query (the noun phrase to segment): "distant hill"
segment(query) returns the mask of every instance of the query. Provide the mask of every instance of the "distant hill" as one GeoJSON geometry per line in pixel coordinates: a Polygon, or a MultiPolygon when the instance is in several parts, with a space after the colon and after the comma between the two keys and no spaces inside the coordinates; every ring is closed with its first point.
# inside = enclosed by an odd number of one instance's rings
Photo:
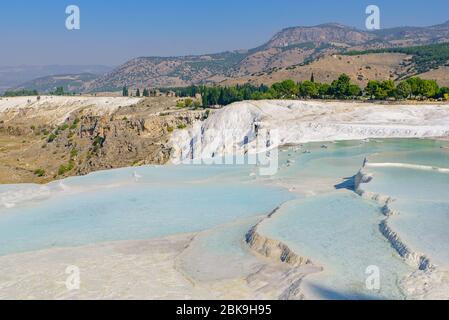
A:
{"type": "Polygon", "coordinates": [[[40,93],[48,93],[55,90],[59,87],[63,87],[65,92],[73,92],[78,93],[83,91],[85,86],[90,82],[99,77],[97,75],[90,73],[84,73],[80,74],[72,74],[54,75],[38,78],[24,83],[14,88],[14,90],[25,89],[29,89],[36,90],[40,93]]]}
{"type": "Polygon", "coordinates": [[[292,79],[298,81],[310,80],[312,73],[316,81],[328,83],[335,79],[342,73],[348,74],[357,84],[364,86],[370,80],[388,80],[399,81],[417,75],[427,79],[434,79],[442,86],[447,86],[449,82],[449,42],[429,45],[409,47],[398,47],[357,51],[348,51],[338,54],[325,55],[307,63],[281,68],[276,68],[250,75],[245,75],[224,80],[221,85],[231,85],[248,83],[268,85],[286,79],[292,79]]]}
{"type": "Polygon", "coordinates": [[[114,68],[112,67],[100,65],[47,65],[43,66],[21,65],[23,66],[4,67],[0,66],[0,93],[4,92],[7,89],[11,89],[19,86],[31,80],[52,75],[69,74],[76,74],[89,73],[99,75],[109,72],[114,68]]]}
{"type": "MultiPolygon", "coordinates": [[[[449,22],[429,27],[404,27],[371,31],[365,31],[335,23],[331,23],[308,27],[298,27],[286,28],[275,35],[266,43],[254,49],[195,56],[171,57],[143,57],[132,59],[123,65],[91,82],[85,86],[85,91],[103,91],[118,90],[125,85],[132,88],[141,87],[176,87],[202,83],[226,83],[241,79],[256,82],[261,79],[271,79],[267,74],[275,74],[282,70],[285,75],[295,68],[297,72],[312,62],[327,79],[326,70],[320,70],[320,64],[315,62],[348,51],[361,51],[390,48],[419,46],[449,42],[449,22]]],[[[410,62],[411,56],[406,53],[394,52],[368,59],[375,60],[378,72],[373,74],[376,78],[390,79],[395,72],[404,72],[403,65],[410,62]],[[377,57],[386,57],[385,65],[377,57]]],[[[358,75],[349,61],[346,66],[339,64],[338,71],[358,75]]],[[[360,68],[364,68],[363,61],[353,62],[360,68]]],[[[310,74],[301,74],[299,78],[310,77],[310,74]]],[[[361,73],[358,78],[365,77],[361,73]]]]}

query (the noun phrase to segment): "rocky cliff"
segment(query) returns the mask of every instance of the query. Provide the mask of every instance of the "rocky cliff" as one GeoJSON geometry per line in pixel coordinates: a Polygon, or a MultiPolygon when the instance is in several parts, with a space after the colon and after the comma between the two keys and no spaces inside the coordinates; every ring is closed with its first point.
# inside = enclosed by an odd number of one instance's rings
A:
{"type": "Polygon", "coordinates": [[[82,175],[99,170],[149,164],[163,164],[170,158],[171,150],[169,140],[173,131],[185,129],[195,122],[206,118],[209,111],[199,110],[178,109],[176,105],[177,99],[164,97],[143,99],[125,100],[121,98],[91,98],[85,104],[77,97],[53,98],[43,97],[41,102],[28,102],[15,104],[13,99],[6,101],[0,101],[0,106],[9,104],[8,108],[0,109],[0,139],[3,143],[0,152],[0,183],[14,183],[33,182],[42,183],[74,175],[82,175]],[[37,103],[39,107],[32,107],[37,103]]]}

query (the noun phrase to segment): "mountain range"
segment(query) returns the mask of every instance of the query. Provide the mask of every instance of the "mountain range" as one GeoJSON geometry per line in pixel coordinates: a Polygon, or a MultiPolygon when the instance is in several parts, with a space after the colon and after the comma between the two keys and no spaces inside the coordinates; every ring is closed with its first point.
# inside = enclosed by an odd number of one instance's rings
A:
{"type": "MultiPolygon", "coordinates": [[[[91,77],[77,84],[77,90],[87,92],[116,91],[125,86],[132,88],[179,87],[197,84],[271,83],[281,79],[290,78],[300,81],[309,78],[313,72],[317,81],[330,81],[341,73],[347,73],[362,85],[369,79],[391,79],[396,80],[417,74],[432,77],[444,84],[448,81],[447,76],[449,58],[426,69],[418,68],[413,57],[416,53],[401,52],[381,49],[404,48],[439,44],[449,42],[449,22],[427,27],[401,27],[371,31],[366,31],[336,23],[331,23],[305,27],[291,27],[280,31],[267,42],[257,48],[202,55],[173,57],[141,57],[135,58],[116,68],[95,78],[91,77]],[[346,53],[356,51],[362,53],[357,55],[347,55],[346,53]]],[[[48,79],[51,86],[58,84],[52,79],[48,79]]],[[[29,82],[27,86],[38,86],[37,83],[29,82]]]]}

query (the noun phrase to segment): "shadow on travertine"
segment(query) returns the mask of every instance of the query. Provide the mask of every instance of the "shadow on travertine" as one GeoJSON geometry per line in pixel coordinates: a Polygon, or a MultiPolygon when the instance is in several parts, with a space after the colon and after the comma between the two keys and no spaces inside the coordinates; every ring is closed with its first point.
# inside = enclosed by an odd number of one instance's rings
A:
{"type": "Polygon", "coordinates": [[[327,300],[380,300],[379,297],[363,294],[352,292],[343,293],[326,287],[313,284],[311,284],[310,289],[318,296],[322,299],[327,300]]]}

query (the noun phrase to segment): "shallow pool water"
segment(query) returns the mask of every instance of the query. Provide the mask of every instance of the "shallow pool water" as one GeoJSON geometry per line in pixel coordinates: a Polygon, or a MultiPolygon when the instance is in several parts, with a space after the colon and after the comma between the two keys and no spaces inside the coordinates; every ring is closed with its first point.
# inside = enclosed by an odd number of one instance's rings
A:
{"type": "Polygon", "coordinates": [[[313,276],[309,276],[307,282],[311,294],[318,298],[345,299],[364,297],[375,299],[399,299],[404,298],[397,285],[399,280],[413,270],[404,263],[379,232],[378,225],[384,217],[376,204],[361,200],[356,194],[340,191],[303,200],[296,200],[288,203],[269,221],[261,227],[260,232],[272,239],[277,239],[288,245],[295,252],[301,256],[308,257],[314,263],[324,268],[324,273],[313,276]],[[378,290],[366,286],[366,281],[369,275],[367,271],[370,266],[375,266],[379,269],[381,285],[378,290]]]}
{"type": "Polygon", "coordinates": [[[317,143],[286,147],[280,150],[279,169],[276,175],[266,177],[254,175],[259,171],[253,165],[151,166],[105,171],[55,182],[44,186],[30,185],[0,185],[0,255],[65,246],[75,246],[109,241],[147,239],[204,231],[196,241],[196,251],[190,251],[183,263],[195,278],[210,279],[228,276],[228,269],[239,270],[246,265],[239,259],[249,252],[243,247],[246,232],[254,223],[280,205],[280,211],[261,225],[261,233],[287,244],[298,254],[308,258],[323,268],[323,272],[305,277],[302,287],[307,297],[325,299],[402,299],[404,296],[399,285],[400,280],[415,269],[403,260],[379,230],[379,225],[385,218],[378,204],[358,196],[353,190],[354,176],[368,159],[366,170],[373,174],[373,181],[362,186],[367,191],[391,196],[394,200],[391,205],[401,214],[389,218],[389,224],[411,248],[429,256],[433,263],[449,266],[449,217],[449,173],[442,173],[436,168],[449,168],[449,142],[416,139],[400,140],[396,139],[317,143]],[[200,260],[202,256],[206,262],[222,259],[229,262],[229,268],[221,268],[217,275],[200,260]],[[380,288],[368,288],[366,284],[372,266],[379,269],[380,288]],[[398,164],[426,166],[401,168],[398,164]]]}
{"type": "Polygon", "coordinates": [[[280,203],[296,197],[283,189],[262,185],[257,185],[248,181],[249,174],[245,171],[243,176],[235,176],[235,171],[224,168],[211,168],[207,170],[197,167],[176,168],[176,176],[170,169],[159,167],[146,167],[148,168],[114,170],[71,179],[46,186],[31,186],[33,190],[24,194],[36,194],[42,192],[41,196],[32,198],[25,196],[22,202],[16,203],[30,186],[25,184],[22,191],[17,185],[12,188],[17,196],[13,207],[0,209],[0,255],[62,246],[74,246],[109,241],[157,238],[176,234],[196,232],[200,231],[246,217],[262,215],[272,210],[280,203]]]}
{"type": "MultiPolygon", "coordinates": [[[[366,168],[373,176],[373,181],[361,187],[365,190],[373,193],[387,195],[394,199],[389,206],[399,214],[389,217],[389,225],[413,251],[424,254],[431,259],[431,262],[449,268],[449,173],[442,173],[435,170],[431,171],[418,169],[378,167],[366,168]]],[[[431,162],[434,164],[441,160],[431,162]]]]}

